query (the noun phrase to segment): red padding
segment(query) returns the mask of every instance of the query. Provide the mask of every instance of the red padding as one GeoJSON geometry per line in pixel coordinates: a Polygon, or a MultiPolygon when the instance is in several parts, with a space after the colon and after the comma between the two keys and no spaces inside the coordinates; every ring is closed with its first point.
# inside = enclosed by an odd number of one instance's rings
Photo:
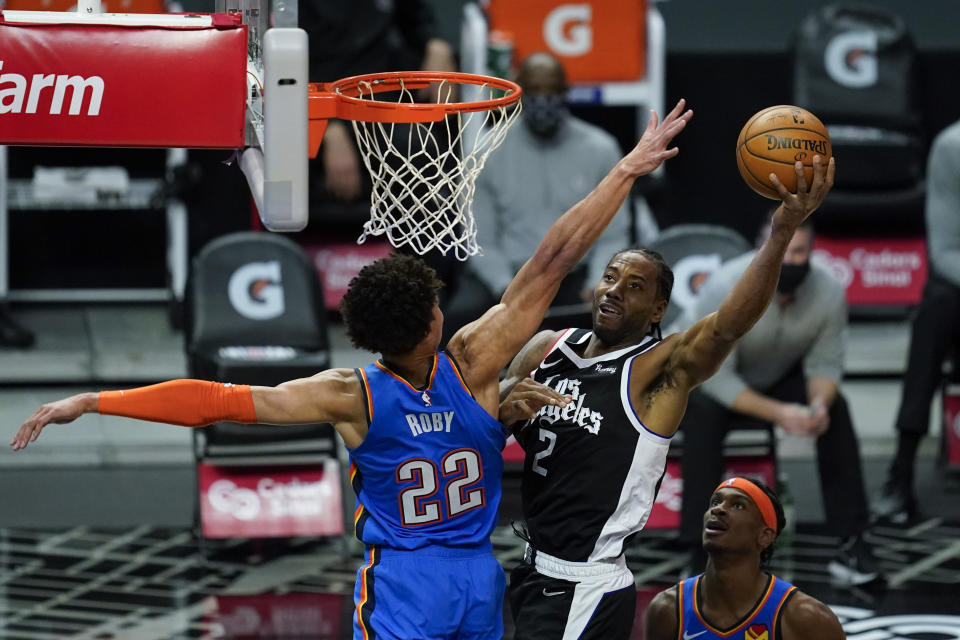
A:
{"type": "Polygon", "coordinates": [[[237,148],[244,146],[247,30],[242,24],[227,28],[224,21],[214,21],[216,26],[203,29],[191,28],[0,24],[0,144],[82,146],[237,148]],[[81,98],[74,99],[74,86],[84,86],[81,98]]]}

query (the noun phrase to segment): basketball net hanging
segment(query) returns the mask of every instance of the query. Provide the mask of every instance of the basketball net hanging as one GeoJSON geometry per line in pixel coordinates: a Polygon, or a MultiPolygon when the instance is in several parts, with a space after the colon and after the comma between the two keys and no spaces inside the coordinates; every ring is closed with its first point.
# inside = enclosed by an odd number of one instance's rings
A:
{"type": "Polygon", "coordinates": [[[358,110],[352,112],[341,104],[336,114],[351,120],[361,156],[372,180],[371,219],[365,223],[358,244],[373,236],[385,236],[394,247],[406,246],[422,256],[432,250],[464,260],[482,251],[476,241],[477,228],[472,208],[476,179],[491,152],[501,144],[508,130],[520,115],[520,88],[513,83],[492,77],[422,72],[406,72],[349,78],[323,87],[358,110]],[[417,103],[415,93],[433,82],[438,102],[427,104],[417,103]],[[453,97],[462,92],[475,94],[476,99],[469,102],[453,102],[453,97]],[[376,96],[388,91],[394,100],[385,100],[376,96]]]}

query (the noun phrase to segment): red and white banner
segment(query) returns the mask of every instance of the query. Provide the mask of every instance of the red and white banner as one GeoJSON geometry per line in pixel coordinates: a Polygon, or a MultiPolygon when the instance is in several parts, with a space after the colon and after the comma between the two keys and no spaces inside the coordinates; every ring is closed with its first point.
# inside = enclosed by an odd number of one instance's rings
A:
{"type": "Polygon", "coordinates": [[[828,268],[846,286],[847,302],[851,305],[914,305],[919,302],[927,278],[928,266],[925,238],[833,238],[817,237],[812,258],[828,268]]]}
{"type": "MultiPolygon", "coordinates": [[[[678,458],[668,458],[663,478],[653,508],[645,526],[646,529],[675,529],[680,527],[680,517],[683,495],[682,464],[678,458]]],[[[763,456],[731,456],[726,459],[725,477],[741,476],[758,478],[771,487],[776,485],[775,462],[772,458],[763,456]]],[[[503,452],[504,462],[523,465],[525,451],[511,435],[503,452]]],[[[960,396],[958,396],[958,408],[960,408],[960,396]]],[[[703,504],[704,511],[707,505],[703,504]]]]}
{"type": "Polygon", "coordinates": [[[84,25],[74,24],[29,24],[0,21],[0,144],[31,145],[212,148],[238,148],[244,145],[247,30],[230,16],[215,14],[209,27],[84,25]]]}
{"type": "Polygon", "coordinates": [[[266,593],[255,595],[214,595],[215,608],[205,613],[205,617],[209,623],[218,625],[220,638],[246,640],[288,638],[332,639],[341,637],[341,621],[344,608],[352,609],[352,598],[340,594],[326,593],[287,593],[283,594],[266,593]]]}
{"type": "Polygon", "coordinates": [[[524,451],[512,434],[508,438],[504,449],[502,453],[503,458],[506,463],[517,463],[522,465],[525,455],[524,451]]]}
{"type": "Polygon", "coordinates": [[[385,241],[369,240],[362,245],[349,241],[318,244],[308,244],[304,246],[320,276],[324,287],[324,300],[327,310],[336,310],[348,287],[350,281],[362,268],[378,259],[389,255],[393,248],[385,241]]]}
{"type": "Polygon", "coordinates": [[[944,389],[943,400],[943,420],[944,436],[946,444],[946,455],[948,468],[960,469],[960,385],[949,385],[944,389]]]}
{"type": "Polygon", "coordinates": [[[344,514],[342,510],[341,484],[338,461],[329,459],[322,466],[272,467],[221,467],[199,462],[198,469],[202,530],[205,538],[280,537],[340,535],[344,532],[344,514]]]}
{"type": "MultiPolygon", "coordinates": [[[[680,459],[668,459],[664,476],[653,508],[645,526],[646,529],[679,529],[683,492],[682,467],[680,459]]],[[[761,456],[731,456],[726,459],[725,478],[737,476],[758,478],[772,488],[776,484],[775,463],[772,458],[761,456]]],[[[707,505],[703,504],[703,511],[706,511],[707,505]]]]}

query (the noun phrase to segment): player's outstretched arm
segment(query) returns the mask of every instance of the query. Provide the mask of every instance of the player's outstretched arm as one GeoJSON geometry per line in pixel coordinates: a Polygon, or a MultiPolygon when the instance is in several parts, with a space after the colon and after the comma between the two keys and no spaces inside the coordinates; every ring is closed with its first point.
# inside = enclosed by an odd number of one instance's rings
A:
{"type": "Polygon", "coordinates": [[[781,631],[783,640],[804,640],[808,638],[816,638],[820,640],[844,640],[846,635],[837,617],[825,604],[806,594],[798,591],[789,601],[783,613],[781,620],[781,631]]]}
{"type": "Polygon", "coordinates": [[[692,116],[692,111],[686,109],[682,99],[660,124],[654,111],[641,140],[611,171],[590,194],[560,217],[549,229],[536,250],[507,287],[500,302],[479,319],[461,329],[450,341],[449,348],[460,360],[471,376],[481,381],[501,370],[539,326],[564,277],[579,262],[616,214],[637,178],[651,172],[680,151],[669,146],[675,136],[681,132],[692,116]]]}
{"type": "Polygon", "coordinates": [[[712,375],[730,352],[735,344],[756,322],[766,310],[774,295],[786,249],[795,231],[819,206],[834,183],[835,163],[833,158],[824,166],[819,156],[814,156],[814,178],[808,188],[805,179],[802,164],[796,163],[798,191],[792,195],[772,173],[771,180],[776,186],[783,201],[772,217],[771,232],[739,280],[723,301],[717,311],[702,319],[680,335],[677,348],[673,351],[668,366],[674,373],[674,379],[690,389],[712,375]]]}
{"type": "Polygon", "coordinates": [[[648,640],[673,640],[678,637],[677,600],[676,592],[678,588],[675,586],[656,595],[650,603],[644,614],[644,632],[643,637],[648,640]]]}
{"type": "Polygon", "coordinates": [[[224,384],[197,380],[176,380],[128,390],[83,393],[42,405],[21,426],[10,443],[14,450],[20,450],[36,440],[47,424],[66,424],[86,413],[98,413],[192,427],[200,427],[222,421],[284,425],[323,422],[332,422],[348,445],[362,440],[366,426],[363,418],[362,389],[353,372],[347,369],[335,369],[319,373],[313,377],[287,382],[275,387],[266,387],[224,384]]]}

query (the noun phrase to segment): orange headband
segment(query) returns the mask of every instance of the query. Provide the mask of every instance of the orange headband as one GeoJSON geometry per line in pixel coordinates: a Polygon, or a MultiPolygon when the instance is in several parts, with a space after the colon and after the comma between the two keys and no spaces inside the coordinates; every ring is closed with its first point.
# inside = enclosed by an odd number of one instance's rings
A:
{"type": "Polygon", "coordinates": [[[767,494],[754,483],[746,479],[739,477],[735,477],[723,481],[716,488],[713,493],[715,493],[723,488],[732,488],[737,489],[747,494],[752,500],[758,508],[765,524],[771,528],[776,532],[778,531],[776,513],[772,502],[767,494]]]}

